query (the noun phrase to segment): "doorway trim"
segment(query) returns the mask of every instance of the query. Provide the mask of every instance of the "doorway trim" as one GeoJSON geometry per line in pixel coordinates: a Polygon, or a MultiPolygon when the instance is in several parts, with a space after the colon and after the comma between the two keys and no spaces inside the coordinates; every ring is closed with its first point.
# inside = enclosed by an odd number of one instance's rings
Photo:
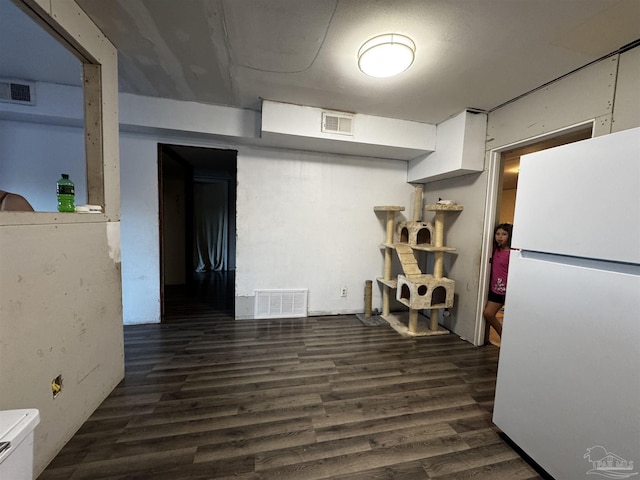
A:
{"type": "Polygon", "coordinates": [[[483,316],[483,312],[489,284],[489,257],[493,242],[492,236],[495,225],[500,189],[502,182],[502,153],[506,151],[524,147],[555,137],[565,135],[591,126],[592,138],[596,125],[596,119],[592,119],[579,123],[492,149],[488,152],[489,160],[487,186],[485,198],[484,224],[483,231],[478,296],[476,310],[476,319],[474,331],[473,344],[478,347],[484,344],[486,327],[483,316]]]}

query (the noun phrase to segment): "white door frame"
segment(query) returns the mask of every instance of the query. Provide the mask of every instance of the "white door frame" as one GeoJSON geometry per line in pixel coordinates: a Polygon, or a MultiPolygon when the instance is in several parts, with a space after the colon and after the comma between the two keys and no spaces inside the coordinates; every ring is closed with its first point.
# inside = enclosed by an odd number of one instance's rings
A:
{"type": "Polygon", "coordinates": [[[476,319],[473,342],[476,347],[484,344],[486,326],[483,316],[483,312],[488,292],[489,276],[489,261],[493,240],[493,232],[496,222],[496,213],[502,174],[501,154],[505,151],[523,147],[553,137],[570,133],[576,130],[580,130],[591,124],[592,136],[596,126],[595,118],[587,121],[525,139],[493,149],[488,152],[489,161],[485,207],[481,255],[478,297],[476,311],[476,319]]]}

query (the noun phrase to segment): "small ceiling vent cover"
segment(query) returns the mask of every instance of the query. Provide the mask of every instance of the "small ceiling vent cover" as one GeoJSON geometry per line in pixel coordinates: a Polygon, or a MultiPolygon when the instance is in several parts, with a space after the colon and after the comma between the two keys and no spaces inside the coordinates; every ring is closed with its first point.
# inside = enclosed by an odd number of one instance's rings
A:
{"type": "Polygon", "coordinates": [[[307,317],[307,305],[308,289],[295,289],[293,290],[255,290],[255,304],[254,319],[280,318],[307,317]]]}
{"type": "Polygon", "coordinates": [[[353,135],[353,129],[354,117],[352,114],[335,112],[322,112],[322,124],[321,131],[325,133],[332,133],[346,135],[353,135]]]}
{"type": "Polygon", "coordinates": [[[0,101],[3,102],[13,103],[27,105],[35,105],[35,83],[19,80],[0,79],[0,101]]]}

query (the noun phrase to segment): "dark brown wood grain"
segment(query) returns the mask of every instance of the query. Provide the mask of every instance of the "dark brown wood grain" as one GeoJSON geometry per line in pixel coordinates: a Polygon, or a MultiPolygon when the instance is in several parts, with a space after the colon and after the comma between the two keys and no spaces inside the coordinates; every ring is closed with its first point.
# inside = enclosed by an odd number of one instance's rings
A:
{"type": "Polygon", "coordinates": [[[274,320],[233,320],[229,299],[212,301],[204,295],[195,297],[183,294],[168,300],[163,324],[124,326],[126,376],[40,476],[39,480],[123,479],[223,479],[246,480],[271,479],[349,479],[353,480],[402,479],[534,479],[543,478],[502,439],[491,420],[499,348],[491,345],[477,348],[453,335],[402,339],[390,326],[366,327],[353,315],[274,320]]]}

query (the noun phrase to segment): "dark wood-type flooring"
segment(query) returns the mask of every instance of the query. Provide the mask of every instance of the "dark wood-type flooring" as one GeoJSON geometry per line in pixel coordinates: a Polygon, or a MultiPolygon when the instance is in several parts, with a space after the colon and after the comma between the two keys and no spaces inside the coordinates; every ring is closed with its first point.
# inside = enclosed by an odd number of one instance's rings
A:
{"type": "MultiPolygon", "coordinates": [[[[476,348],[453,334],[428,338],[403,339],[388,326],[366,327],[354,316],[348,315],[279,320],[234,321],[229,296],[210,294],[205,287],[196,294],[176,291],[168,301],[163,324],[125,326],[126,377],[40,475],[39,480],[122,479],[222,479],[245,480],[270,479],[341,479],[364,480],[389,479],[544,479],[502,438],[491,420],[499,348],[491,345],[476,348]]],[[[222,286],[212,282],[219,294],[222,286]]]]}

